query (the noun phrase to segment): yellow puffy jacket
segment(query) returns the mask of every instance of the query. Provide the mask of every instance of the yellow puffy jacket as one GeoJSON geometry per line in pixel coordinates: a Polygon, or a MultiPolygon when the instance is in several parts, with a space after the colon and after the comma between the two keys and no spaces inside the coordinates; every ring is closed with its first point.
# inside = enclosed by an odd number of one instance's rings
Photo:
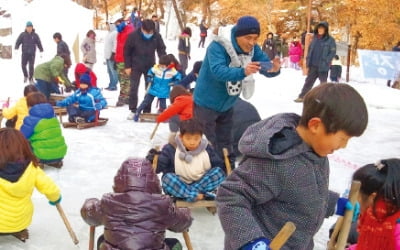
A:
{"type": "Polygon", "coordinates": [[[18,101],[15,105],[15,106],[9,108],[5,108],[2,110],[2,114],[4,118],[8,119],[12,119],[15,115],[18,115],[15,128],[18,130],[19,130],[23,123],[23,119],[28,115],[28,108],[26,100],[26,97],[23,97],[18,100],[18,101]]]}
{"type": "Polygon", "coordinates": [[[45,173],[40,167],[36,167],[31,163],[29,163],[24,172],[16,182],[11,182],[0,177],[0,233],[6,233],[17,232],[27,228],[31,224],[33,213],[33,204],[31,200],[31,197],[35,187],[40,192],[46,196],[49,201],[57,201],[60,197],[60,190],[51,178],[45,174],[45,173]]]}

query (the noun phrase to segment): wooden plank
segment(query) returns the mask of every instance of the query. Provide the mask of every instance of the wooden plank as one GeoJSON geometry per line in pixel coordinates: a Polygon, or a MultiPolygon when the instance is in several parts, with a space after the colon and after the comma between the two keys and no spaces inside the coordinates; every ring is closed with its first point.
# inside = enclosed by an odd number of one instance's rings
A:
{"type": "Polygon", "coordinates": [[[152,122],[156,122],[156,120],[159,114],[155,113],[143,113],[139,115],[139,121],[144,122],[150,122],[148,121],[152,122]]]}
{"type": "Polygon", "coordinates": [[[191,208],[196,207],[216,207],[216,202],[213,200],[201,200],[194,202],[188,202],[181,200],[177,200],[176,202],[176,206],[179,207],[187,207],[191,208]]]}

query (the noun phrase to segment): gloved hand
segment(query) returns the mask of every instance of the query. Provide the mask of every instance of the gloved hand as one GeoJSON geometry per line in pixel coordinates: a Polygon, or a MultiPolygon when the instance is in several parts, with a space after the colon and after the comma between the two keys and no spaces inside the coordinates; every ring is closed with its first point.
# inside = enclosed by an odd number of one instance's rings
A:
{"type": "Polygon", "coordinates": [[[360,212],[360,206],[358,202],[356,202],[354,207],[348,199],[343,197],[340,197],[337,202],[336,210],[335,214],[340,216],[344,216],[346,210],[353,210],[354,208],[353,214],[352,222],[356,221],[360,212]]]}
{"type": "Polygon", "coordinates": [[[61,194],[59,198],[59,199],[55,201],[49,201],[49,204],[55,206],[57,204],[61,202],[62,198],[61,194]]]}
{"type": "Polygon", "coordinates": [[[40,56],[39,54],[40,58],[43,58],[43,52],[40,52],[40,56]]]}
{"type": "Polygon", "coordinates": [[[146,157],[146,159],[152,163],[154,159],[155,154],[156,155],[158,155],[162,152],[161,151],[157,151],[157,150],[153,148],[151,149],[150,149],[146,157]]]}
{"type": "Polygon", "coordinates": [[[270,242],[268,239],[264,238],[258,238],[246,244],[239,249],[240,250],[254,250],[252,249],[261,250],[270,250],[269,246],[270,242]]]}
{"type": "Polygon", "coordinates": [[[94,108],[95,106],[95,110],[101,110],[102,108],[101,104],[99,103],[95,103],[94,108]]]}
{"type": "Polygon", "coordinates": [[[59,84],[64,84],[64,83],[63,79],[59,76],[55,77],[55,82],[59,84]]]}

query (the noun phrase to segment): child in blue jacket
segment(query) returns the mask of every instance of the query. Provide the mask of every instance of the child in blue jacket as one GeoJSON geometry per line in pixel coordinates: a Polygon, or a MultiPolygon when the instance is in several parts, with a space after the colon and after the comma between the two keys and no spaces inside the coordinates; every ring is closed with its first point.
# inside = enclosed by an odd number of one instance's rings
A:
{"type": "Polygon", "coordinates": [[[166,100],[169,96],[171,86],[175,85],[175,84],[181,80],[181,74],[176,70],[175,65],[171,60],[171,59],[168,55],[160,56],[159,64],[155,64],[147,73],[147,79],[150,84],[148,88],[147,93],[144,98],[144,99],[137,109],[133,119],[137,122],[139,118],[140,113],[147,107],[151,104],[155,97],[158,97],[160,104],[159,112],[165,111],[166,107],[166,100]]]}
{"type": "MultiPolygon", "coordinates": [[[[104,97],[103,97],[99,88],[91,86],[91,79],[89,74],[85,72],[80,78],[80,82],[79,89],[75,91],[72,95],[68,97],[63,100],[56,102],[56,106],[67,107],[67,111],[69,118],[69,122],[92,122],[96,120],[96,111],[99,111],[107,106],[107,103],[104,97]],[[78,107],[74,106],[75,103],[78,103],[78,107]]],[[[97,114],[98,119],[99,114],[97,114]]]]}

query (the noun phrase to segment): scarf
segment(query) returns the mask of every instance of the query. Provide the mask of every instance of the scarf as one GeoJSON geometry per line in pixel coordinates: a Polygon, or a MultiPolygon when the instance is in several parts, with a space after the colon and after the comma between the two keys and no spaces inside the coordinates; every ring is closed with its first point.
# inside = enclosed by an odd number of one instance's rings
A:
{"type": "Polygon", "coordinates": [[[182,160],[183,160],[188,163],[191,163],[193,159],[193,156],[199,155],[201,152],[205,150],[208,144],[208,142],[206,139],[202,138],[200,143],[198,147],[195,150],[191,151],[187,151],[181,140],[179,136],[179,134],[177,134],[175,138],[175,141],[180,152],[179,153],[179,159],[182,160]]]}

